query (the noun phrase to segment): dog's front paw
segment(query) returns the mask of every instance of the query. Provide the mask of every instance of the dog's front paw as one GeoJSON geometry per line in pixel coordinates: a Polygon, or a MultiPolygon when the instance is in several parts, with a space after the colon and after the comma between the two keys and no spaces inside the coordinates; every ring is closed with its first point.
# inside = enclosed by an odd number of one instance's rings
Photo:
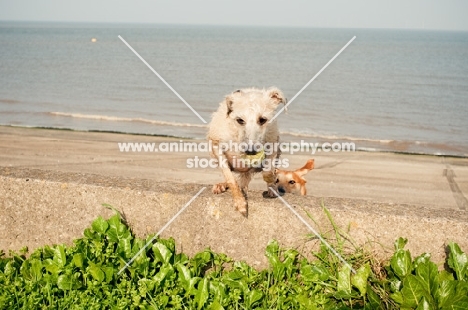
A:
{"type": "Polygon", "coordinates": [[[273,188],[275,191],[273,191],[270,187],[268,190],[263,192],[263,197],[266,198],[277,198],[279,193],[279,195],[282,195],[282,193],[277,190],[279,189],[273,188]]]}
{"type": "Polygon", "coordinates": [[[238,211],[245,217],[249,216],[248,215],[248,208],[247,201],[243,199],[238,199],[240,200],[235,200],[234,204],[237,211],[238,211]]]}
{"type": "Polygon", "coordinates": [[[212,192],[215,194],[220,194],[225,192],[226,190],[227,192],[228,187],[227,183],[220,183],[213,185],[212,192]]]}

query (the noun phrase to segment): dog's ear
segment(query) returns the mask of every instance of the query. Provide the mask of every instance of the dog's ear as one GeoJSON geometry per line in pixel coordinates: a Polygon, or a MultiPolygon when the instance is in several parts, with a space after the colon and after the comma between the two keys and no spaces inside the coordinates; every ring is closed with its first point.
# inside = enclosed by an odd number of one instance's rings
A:
{"type": "Polygon", "coordinates": [[[314,159],[309,159],[306,164],[301,168],[296,170],[295,173],[303,179],[306,180],[302,177],[306,174],[311,170],[314,168],[314,159]]]}
{"type": "Polygon", "coordinates": [[[232,98],[231,96],[227,96],[225,100],[227,109],[227,115],[228,117],[233,110],[232,107],[233,103],[232,98]]]}
{"type": "Polygon", "coordinates": [[[281,103],[285,104],[287,103],[287,99],[284,97],[283,93],[279,89],[275,87],[270,87],[272,88],[267,89],[267,93],[270,98],[274,100],[274,102],[278,105],[281,103]]]}
{"type": "Polygon", "coordinates": [[[228,117],[233,110],[232,106],[233,104],[233,96],[236,96],[234,95],[239,94],[243,92],[240,90],[236,90],[230,95],[226,96],[225,101],[226,101],[227,111],[227,115],[228,117]]]}

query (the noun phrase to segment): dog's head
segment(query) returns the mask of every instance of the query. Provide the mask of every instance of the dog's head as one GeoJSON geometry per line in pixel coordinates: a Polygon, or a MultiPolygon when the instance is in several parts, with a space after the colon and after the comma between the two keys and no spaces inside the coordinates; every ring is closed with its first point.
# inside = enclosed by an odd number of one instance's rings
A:
{"type": "Polygon", "coordinates": [[[276,183],[278,190],[280,194],[289,193],[299,193],[302,195],[306,195],[307,191],[305,186],[306,182],[304,177],[308,172],[314,168],[314,159],[310,159],[303,167],[294,171],[289,171],[276,169],[276,177],[277,175],[276,183]]]}
{"type": "MultiPolygon", "coordinates": [[[[283,94],[279,89],[273,87],[268,89],[262,89],[250,88],[238,90],[225,97],[225,102],[227,110],[227,117],[237,128],[236,132],[238,133],[237,140],[251,145],[260,143],[261,144],[265,143],[264,138],[270,121],[274,116],[278,105],[282,103],[285,104],[286,100],[283,94]]],[[[255,149],[249,149],[247,153],[255,154],[255,149]]]]}

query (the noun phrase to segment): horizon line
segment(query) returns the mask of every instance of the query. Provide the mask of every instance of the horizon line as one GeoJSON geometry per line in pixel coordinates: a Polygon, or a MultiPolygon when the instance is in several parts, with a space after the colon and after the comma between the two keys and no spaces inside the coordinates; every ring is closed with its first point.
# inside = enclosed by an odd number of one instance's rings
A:
{"type": "Polygon", "coordinates": [[[271,25],[261,24],[257,25],[253,24],[230,24],[208,23],[169,23],[147,22],[110,21],[74,21],[52,20],[16,20],[0,19],[0,23],[36,23],[67,24],[77,24],[90,25],[94,24],[103,25],[131,25],[144,27],[145,26],[149,27],[154,26],[188,26],[211,27],[236,27],[243,28],[241,27],[250,28],[278,28],[301,29],[327,29],[366,30],[402,30],[425,31],[438,31],[461,32],[468,32],[468,29],[450,28],[407,27],[371,27],[349,26],[330,26],[308,25],[271,25]]]}

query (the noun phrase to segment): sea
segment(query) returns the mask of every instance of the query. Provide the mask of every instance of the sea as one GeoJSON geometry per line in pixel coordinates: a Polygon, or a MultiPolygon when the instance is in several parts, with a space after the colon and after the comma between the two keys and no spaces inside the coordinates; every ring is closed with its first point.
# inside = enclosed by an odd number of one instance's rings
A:
{"type": "Polygon", "coordinates": [[[280,88],[288,98],[292,98],[356,35],[355,40],[296,97],[285,112],[277,117],[282,141],[333,142],[353,142],[358,150],[395,152],[468,157],[468,32],[421,30],[300,28],[181,25],[54,23],[21,22],[0,22],[0,125],[53,128],[86,131],[105,131],[205,139],[208,127],[177,95],[124,44],[119,35],[207,122],[227,94],[243,87],[267,88],[273,86],[280,88]]]}

